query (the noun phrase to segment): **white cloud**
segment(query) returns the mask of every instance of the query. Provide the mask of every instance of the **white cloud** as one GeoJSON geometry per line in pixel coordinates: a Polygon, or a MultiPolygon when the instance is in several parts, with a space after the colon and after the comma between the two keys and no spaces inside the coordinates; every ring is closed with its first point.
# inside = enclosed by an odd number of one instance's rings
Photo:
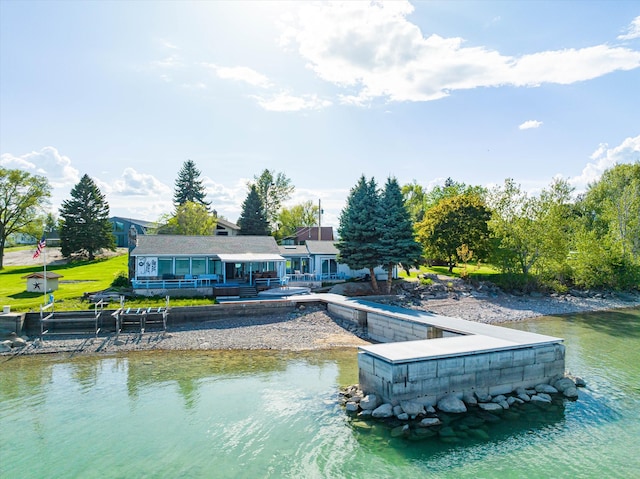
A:
{"type": "Polygon", "coordinates": [[[528,120],[521,124],[517,127],[521,130],[531,129],[535,129],[540,127],[543,123],[542,121],[534,120],[528,120]]]}
{"type": "Polygon", "coordinates": [[[268,98],[257,96],[251,96],[257,100],[259,105],[266,110],[270,111],[285,112],[305,110],[318,110],[332,105],[331,101],[321,99],[315,94],[310,94],[298,96],[292,95],[286,92],[281,92],[268,98]]]}
{"type": "Polygon", "coordinates": [[[453,90],[503,86],[537,86],[543,83],[568,84],[598,77],[616,70],[628,70],[640,67],[640,52],[625,48],[600,45],[579,49],[539,52],[518,57],[508,56],[481,46],[465,46],[462,38],[446,38],[433,34],[425,37],[419,27],[406,19],[414,9],[408,1],[383,2],[306,3],[293,15],[283,18],[282,46],[295,48],[307,62],[307,66],[322,79],[349,90],[343,97],[344,102],[363,104],[380,97],[395,101],[428,101],[445,97],[453,90]]]}
{"type": "Polygon", "coordinates": [[[0,165],[6,168],[17,169],[23,170],[35,175],[39,175],[47,177],[52,188],[58,188],[71,186],[75,184],[79,181],[80,177],[79,171],[71,165],[71,160],[66,156],[60,154],[56,148],[49,146],[41,149],[40,151],[28,153],[21,156],[15,156],[7,153],[0,155],[0,165]]]}
{"type": "Polygon", "coordinates": [[[626,33],[617,37],[618,39],[623,40],[630,40],[640,38],[640,16],[633,18],[631,23],[628,27],[626,33]]]}
{"type": "Polygon", "coordinates": [[[163,59],[151,62],[151,65],[155,67],[167,69],[173,69],[178,68],[183,66],[182,62],[177,55],[171,55],[163,59]]]}
{"type": "Polygon", "coordinates": [[[141,173],[128,166],[123,172],[120,178],[111,185],[109,193],[114,194],[128,196],[134,195],[146,196],[150,195],[155,196],[172,196],[173,193],[171,188],[158,180],[152,175],[141,173]]]}
{"type": "Polygon", "coordinates": [[[591,156],[591,161],[586,165],[581,174],[568,180],[570,184],[578,190],[583,190],[591,183],[595,182],[600,178],[604,171],[618,164],[636,162],[640,161],[640,134],[639,136],[626,138],[621,144],[613,148],[609,148],[608,144],[601,144],[591,156]]]}
{"type": "Polygon", "coordinates": [[[271,86],[269,79],[264,75],[248,67],[241,66],[231,67],[224,67],[213,64],[203,64],[207,67],[213,69],[219,78],[240,81],[247,83],[251,85],[263,88],[267,88],[271,86]]]}

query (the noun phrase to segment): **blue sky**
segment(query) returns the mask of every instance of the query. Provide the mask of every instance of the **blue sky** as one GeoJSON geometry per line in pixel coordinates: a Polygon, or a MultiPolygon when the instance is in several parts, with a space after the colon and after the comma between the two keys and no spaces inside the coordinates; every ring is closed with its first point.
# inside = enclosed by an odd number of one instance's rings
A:
{"type": "Polygon", "coordinates": [[[290,205],[309,200],[323,203],[323,226],[335,226],[349,192],[362,173],[382,185],[392,175],[402,184],[414,181],[428,188],[450,178],[470,184],[493,186],[510,177],[534,194],[560,175],[581,191],[611,165],[640,160],[640,3],[633,1],[577,1],[319,2],[35,1],[0,0],[0,165],[46,175],[53,187],[52,210],[56,211],[83,174],[91,175],[108,199],[112,214],[151,221],[172,210],[172,194],[179,169],[188,158],[196,162],[215,210],[235,222],[247,193],[246,183],[266,168],[288,175],[296,189],[290,205]]]}

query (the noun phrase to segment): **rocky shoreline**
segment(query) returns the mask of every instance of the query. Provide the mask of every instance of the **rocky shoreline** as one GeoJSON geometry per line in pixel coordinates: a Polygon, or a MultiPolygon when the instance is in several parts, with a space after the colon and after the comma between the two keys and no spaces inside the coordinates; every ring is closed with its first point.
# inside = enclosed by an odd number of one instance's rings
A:
{"type": "Polygon", "coordinates": [[[396,404],[381,403],[376,395],[366,394],[356,384],[340,390],[340,404],[353,420],[352,424],[356,428],[366,429],[371,427],[373,422],[379,422],[389,428],[391,437],[402,437],[412,440],[420,440],[431,437],[437,438],[444,442],[453,443],[470,438],[481,440],[488,440],[490,431],[489,425],[504,420],[517,420],[527,416],[534,416],[538,418],[548,413],[561,413],[564,407],[564,400],[578,400],[578,388],[587,386],[582,378],[565,377],[557,377],[549,384],[543,383],[531,388],[520,387],[508,394],[501,394],[493,396],[476,392],[461,396],[450,394],[440,399],[435,405],[425,404],[417,400],[407,401],[400,401],[396,404]]]}

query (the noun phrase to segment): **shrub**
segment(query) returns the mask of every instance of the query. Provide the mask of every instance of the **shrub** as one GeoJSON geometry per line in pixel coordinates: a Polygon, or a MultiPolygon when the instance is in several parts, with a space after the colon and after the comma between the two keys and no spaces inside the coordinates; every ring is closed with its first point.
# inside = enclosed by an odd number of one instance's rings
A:
{"type": "Polygon", "coordinates": [[[130,286],[129,278],[128,278],[127,274],[121,271],[117,274],[115,278],[111,284],[111,287],[116,288],[126,288],[130,286]]]}

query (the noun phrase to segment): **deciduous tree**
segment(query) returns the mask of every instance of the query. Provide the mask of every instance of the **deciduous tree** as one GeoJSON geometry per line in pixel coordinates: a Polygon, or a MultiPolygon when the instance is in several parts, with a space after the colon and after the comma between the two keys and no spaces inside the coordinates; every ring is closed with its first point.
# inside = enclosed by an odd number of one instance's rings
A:
{"type": "MultiPolygon", "coordinates": [[[[6,241],[9,235],[23,231],[33,224],[44,211],[43,207],[49,203],[51,189],[46,177],[36,175],[17,169],[8,169],[0,167],[0,269],[3,269],[3,258],[6,241]]],[[[41,224],[39,229],[41,234],[41,224]]]]}
{"type": "Polygon", "coordinates": [[[161,222],[164,224],[157,231],[158,234],[191,235],[201,236],[210,235],[215,235],[217,223],[217,217],[213,214],[209,212],[205,205],[188,201],[178,206],[174,215],[161,222]]]}
{"type": "Polygon", "coordinates": [[[294,234],[298,227],[312,227],[318,225],[318,217],[319,207],[310,200],[299,204],[295,205],[290,208],[282,207],[279,213],[277,221],[278,227],[275,236],[278,241],[294,234]]]}
{"type": "Polygon", "coordinates": [[[462,194],[440,200],[437,205],[431,208],[426,212],[424,220],[417,225],[418,237],[425,249],[432,257],[445,259],[451,273],[457,261],[458,256],[457,249],[465,244],[480,257],[487,251],[489,235],[487,223],[492,215],[480,196],[473,194],[462,194]]]}
{"type": "Polygon", "coordinates": [[[262,202],[264,210],[270,229],[275,230],[280,209],[285,201],[289,199],[295,188],[291,183],[291,181],[285,174],[280,172],[276,173],[271,170],[265,169],[260,176],[254,176],[254,183],[257,192],[262,202]]]}

